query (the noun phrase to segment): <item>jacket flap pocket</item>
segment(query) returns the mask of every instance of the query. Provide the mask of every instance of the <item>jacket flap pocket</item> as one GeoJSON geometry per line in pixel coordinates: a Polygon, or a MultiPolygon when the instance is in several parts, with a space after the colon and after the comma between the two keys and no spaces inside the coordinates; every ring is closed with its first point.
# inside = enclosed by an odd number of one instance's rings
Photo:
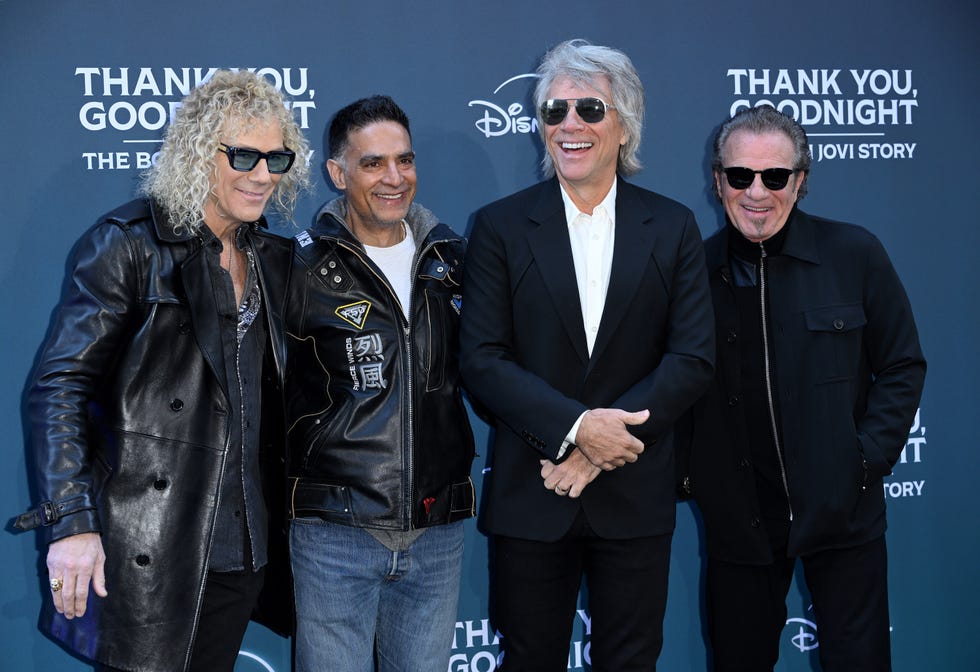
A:
{"type": "Polygon", "coordinates": [[[826,332],[843,332],[862,327],[868,322],[861,303],[830,306],[810,310],[805,312],[805,319],[808,330],[826,332]]]}

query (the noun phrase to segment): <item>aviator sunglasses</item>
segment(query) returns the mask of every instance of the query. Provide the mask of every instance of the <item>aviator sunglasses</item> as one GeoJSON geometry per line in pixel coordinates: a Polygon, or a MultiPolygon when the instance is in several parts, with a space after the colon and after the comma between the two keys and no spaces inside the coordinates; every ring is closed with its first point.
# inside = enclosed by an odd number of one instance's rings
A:
{"type": "Polygon", "coordinates": [[[591,124],[598,123],[604,118],[607,109],[615,109],[615,106],[606,103],[601,99],[594,97],[585,97],[574,99],[559,99],[555,98],[546,100],[540,107],[540,112],[542,119],[546,125],[556,125],[562,122],[567,115],[570,101],[574,101],[575,111],[584,122],[591,124]]]}
{"type": "Polygon", "coordinates": [[[228,157],[231,166],[235,171],[246,172],[253,170],[261,159],[266,159],[268,172],[274,174],[282,174],[289,171],[295,159],[295,152],[288,149],[268,152],[261,152],[257,150],[240,148],[219,143],[218,150],[225,153],[228,157]]]}
{"type": "Polygon", "coordinates": [[[730,167],[722,169],[731,188],[741,190],[749,188],[754,181],[755,174],[760,174],[764,186],[769,190],[778,191],[786,187],[789,178],[796,170],[781,168],[772,168],[761,170],[754,170],[744,167],[730,167]]]}

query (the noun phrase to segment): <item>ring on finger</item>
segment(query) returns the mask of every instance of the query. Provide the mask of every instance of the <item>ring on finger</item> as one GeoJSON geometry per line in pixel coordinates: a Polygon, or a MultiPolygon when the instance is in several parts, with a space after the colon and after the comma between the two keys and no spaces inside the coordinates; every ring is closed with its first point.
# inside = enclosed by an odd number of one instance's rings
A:
{"type": "Polygon", "coordinates": [[[556,493],[560,494],[564,494],[568,492],[568,489],[560,486],[556,486],[555,489],[556,493]]]}
{"type": "Polygon", "coordinates": [[[62,578],[52,578],[49,582],[50,588],[53,592],[57,592],[61,590],[64,584],[64,583],[62,578]]]}

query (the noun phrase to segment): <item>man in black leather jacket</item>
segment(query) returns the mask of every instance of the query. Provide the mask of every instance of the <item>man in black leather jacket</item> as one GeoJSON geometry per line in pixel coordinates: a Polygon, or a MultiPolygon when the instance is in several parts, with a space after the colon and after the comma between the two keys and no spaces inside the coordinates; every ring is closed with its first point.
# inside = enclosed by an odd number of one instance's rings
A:
{"type": "Polygon", "coordinates": [[[17,519],[20,529],[39,527],[47,545],[50,596],[45,601],[40,628],[71,650],[98,663],[100,669],[159,671],[232,669],[249,620],[264,585],[280,600],[278,613],[266,613],[265,621],[285,634],[290,624],[289,594],[271,574],[278,555],[288,584],[282,505],[283,429],[280,389],[283,348],[282,312],[291,258],[291,242],[264,232],[263,210],[271,198],[287,214],[309,171],[304,161],[306,142],[275,87],[252,73],[219,72],[185,98],[143,188],[148,195],[106,214],[76,245],[66,288],[28,394],[39,507],[17,519]]]}
{"type": "Polygon", "coordinates": [[[324,205],[313,227],[298,236],[287,315],[288,366],[285,387],[289,436],[289,483],[292,511],[290,546],[297,601],[296,669],[360,671],[390,669],[429,671],[447,668],[455,622],[463,543],[462,520],[474,515],[474,490],[469,474],[475,446],[459,388],[457,347],[464,241],[430,212],[414,202],[416,175],[408,118],[389,97],[378,96],[354,102],[334,115],[329,127],[327,169],[335,186],[345,195],[324,205]]]}

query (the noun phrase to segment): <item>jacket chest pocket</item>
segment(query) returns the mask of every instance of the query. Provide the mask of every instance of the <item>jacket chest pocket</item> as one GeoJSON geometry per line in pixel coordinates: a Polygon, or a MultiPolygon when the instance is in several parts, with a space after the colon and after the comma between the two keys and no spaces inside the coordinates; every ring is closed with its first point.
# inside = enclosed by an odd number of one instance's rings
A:
{"type": "Polygon", "coordinates": [[[426,391],[430,392],[441,388],[445,383],[448,367],[456,367],[454,353],[450,346],[458,341],[458,315],[459,295],[453,295],[427,288],[424,292],[426,331],[417,333],[417,341],[426,376],[426,391]]]}
{"type": "Polygon", "coordinates": [[[867,321],[862,304],[854,303],[823,307],[805,311],[805,324],[808,334],[807,342],[803,344],[806,358],[811,361],[813,368],[813,380],[824,383],[830,383],[849,380],[858,374],[862,351],[863,329],[867,321]]]}
{"type": "Polygon", "coordinates": [[[419,270],[419,281],[425,285],[423,293],[426,333],[417,332],[418,347],[426,374],[426,392],[440,389],[444,385],[448,368],[457,366],[452,346],[458,342],[458,327],[461,304],[461,266],[458,261],[439,259],[428,259],[419,270]]]}

